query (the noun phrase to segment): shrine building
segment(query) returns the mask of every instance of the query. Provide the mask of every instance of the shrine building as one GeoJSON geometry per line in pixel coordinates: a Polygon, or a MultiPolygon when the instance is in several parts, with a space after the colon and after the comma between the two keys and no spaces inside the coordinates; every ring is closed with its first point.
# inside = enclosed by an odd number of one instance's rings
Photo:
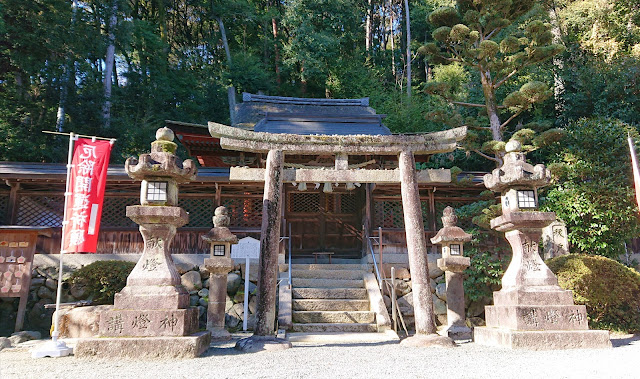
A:
{"type": "MultiPolygon", "coordinates": [[[[331,252],[335,258],[360,258],[366,256],[368,237],[382,233],[384,249],[390,254],[406,255],[406,241],[399,181],[383,180],[377,183],[312,181],[306,182],[288,182],[284,180],[281,235],[290,237],[292,258],[310,258],[317,252],[331,252]]],[[[180,186],[180,206],[189,212],[189,223],[179,229],[171,247],[173,254],[207,254],[210,247],[199,237],[211,229],[214,209],[221,205],[228,208],[232,232],[240,237],[251,236],[259,239],[262,217],[264,182],[259,180],[238,180],[230,177],[232,168],[265,169],[266,153],[228,150],[221,147],[220,138],[212,137],[206,125],[166,121],[166,126],[174,131],[178,142],[200,166],[196,180],[180,186]]],[[[343,136],[358,135],[385,136],[393,134],[384,124],[384,117],[369,106],[369,99],[315,99],[267,96],[244,93],[242,102],[235,106],[232,127],[245,131],[314,136],[343,136]]],[[[41,240],[38,250],[42,253],[58,253],[61,223],[63,211],[66,169],[64,164],[1,162],[0,177],[6,184],[0,188],[0,213],[5,225],[49,226],[54,228],[54,238],[41,240]]],[[[108,254],[125,254],[141,252],[143,244],[137,225],[125,216],[125,206],[139,204],[139,185],[126,175],[123,165],[110,165],[97,253],[108,254]]],[[[442,227],[440,218],[447,205],[455,208],[477,201],[478,195],[483,190],[482,173],[464,173],[459,176],[473,179],[452,183],[447,180],[418,180],[423,221],[427,241],[442,227]]],[[[284,169],[307,169],[313,179],[313,170],[328,170],[338,165],[335,154],[287,154],[284,169]]],[[[341,163],[345,169],[392,170],[398,168],[398,156],[371,154],[351,155],[341,163]]],[[[464,229],[472,228],[470,220],[461,220],[460,226],[464,229]]],[[[429,155],[416,155],[416,161],[426,162],[429,155]]],[[[429,252],[436,252],[434,247],[428,245],[429,252]]]]}

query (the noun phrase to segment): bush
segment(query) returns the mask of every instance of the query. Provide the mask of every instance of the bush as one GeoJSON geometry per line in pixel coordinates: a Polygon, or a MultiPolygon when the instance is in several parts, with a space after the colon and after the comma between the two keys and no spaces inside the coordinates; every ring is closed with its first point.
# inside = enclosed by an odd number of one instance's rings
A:
{"type": "Polygon", "coordinates": [[[124,288],[128,276],[135,266],[134,262],[110,260],[111,261],[96,261],[74,272],[69,280],[72,285],[85,287],[86,298],[92,300],[94,304],[113,304],[115,294],[124,288]]]}
{"type": "Polygon", "coordinates": [[[600,256],[572,254],[551,259],[547,263],[550,269],[557,275],[560,286],[565,289],[572,290],[575,303],[586,306],[591,329],[606,329],[631,333],[640,331],[640,274],[618,262],[611,259],[600,256]]]}

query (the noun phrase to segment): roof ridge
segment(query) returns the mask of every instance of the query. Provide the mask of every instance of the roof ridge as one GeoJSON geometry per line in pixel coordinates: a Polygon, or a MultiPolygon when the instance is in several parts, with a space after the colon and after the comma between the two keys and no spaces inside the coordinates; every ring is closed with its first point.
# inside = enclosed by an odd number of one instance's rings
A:
{"type": "Polygon", "coordinates": [[[369,99],[368,97],[356,99],[338,99],[316,98],[303,98],[295,97],[273,96],[254,94],[243,92],[243,102],[262,102],[269,103],[290,104],[305,105],[328,106],[335,106],[339,105],[344,106],[356,106],[369,107],[369,99]]]}

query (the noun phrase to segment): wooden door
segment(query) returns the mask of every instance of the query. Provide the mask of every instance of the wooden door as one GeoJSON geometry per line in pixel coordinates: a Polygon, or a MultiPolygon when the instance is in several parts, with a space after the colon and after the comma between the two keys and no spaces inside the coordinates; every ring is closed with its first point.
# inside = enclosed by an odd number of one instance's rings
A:
{"type": "Polygon", "coordinates": [[[288,191],[286,198],[286,208],[285,217],[288,223],[291,223],[292,235],[292,252],[297,255],[307,255],[313,252],[322,251],[329,251],[341,253],[359,252],[361,248],[362,212],[364,204],[364,191],[358,188],[352,191],[337,191],[329,193],[323,193],[320,189],[301,192],[297,191],[288,191]]]}

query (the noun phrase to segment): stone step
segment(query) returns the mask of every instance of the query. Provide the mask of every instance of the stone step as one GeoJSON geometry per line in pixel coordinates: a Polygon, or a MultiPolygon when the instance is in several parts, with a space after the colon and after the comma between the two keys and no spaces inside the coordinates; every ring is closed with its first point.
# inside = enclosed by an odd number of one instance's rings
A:
{"type": "Polygon", "coordinates": [[[294,288],[292,290],[292,295],[293,299],[368,299],[368,294],[365,288],[294,288]]]}
{"type": "Polygon", "coordinates": [[[286,334],[286,339],[293,343],[300,344],[326,344],[330,345],[339,344],[376,344],[388,342],[399,342],[399,336],[392,330],[387,330],[383,332],[361,332],[357,333],[341,332],[295,332],[286,334]]]}
{"type": "Polygon", "coordinates": [[[296,323],[371,323],[375,322],[375,313],[370,311],[293,311],[293,322],[296,323]]]}
{"type": "MultiPolygon", "coordinates": [[[[383,263],[386,264],[401,263],[408,264],[408,253],[383,253],[383,263]]],[[[362,260],[368,263],[373,263],[373,259],[370,254],[366,254],[368,255],[362,260]]],[[[378,252],[376,252],[376,260],[379,265],[380,258],[378,252]]],[[[428,261],[431,262],[431,260],[428,261]]]]}
{"type": "Polygon", "coordinates": [[[363,279],[364,272],[361,270],[340,270],[314,269],[310,270],[292,269],[292,278],[305,278],[318,279],[322,278],[331,279],[363,279]]]}
{"type": "Polygon", "coordinates": [[[293,332],[315,333],[313,332],[333,332],[354,333],[373,332],[377,332],[377,325],[374,323],[301,323],[293,323],[293,332]]]}
{"type": "Polygon", "coordinates": [[[296,311],[370,311],[370,305],[368,300],[340,299],[295,299],[293,302],[293,310],[296,311]]]}
{"type": "Polygon", "coordinates": [[[299,270],[362,270],[367,272],[371,271],[371,265],[367,264],[362,264],[359,259],[357,264],[317,264],[313,263],[309,264],[292,264],[292,271],[299,270]]]}
{"type": "Polygon", "coordinates": [[[293,287],[300,288],[364,288],[364,279],[319,279],[297,278],[293,278],[292,281],[293,287]]]}

